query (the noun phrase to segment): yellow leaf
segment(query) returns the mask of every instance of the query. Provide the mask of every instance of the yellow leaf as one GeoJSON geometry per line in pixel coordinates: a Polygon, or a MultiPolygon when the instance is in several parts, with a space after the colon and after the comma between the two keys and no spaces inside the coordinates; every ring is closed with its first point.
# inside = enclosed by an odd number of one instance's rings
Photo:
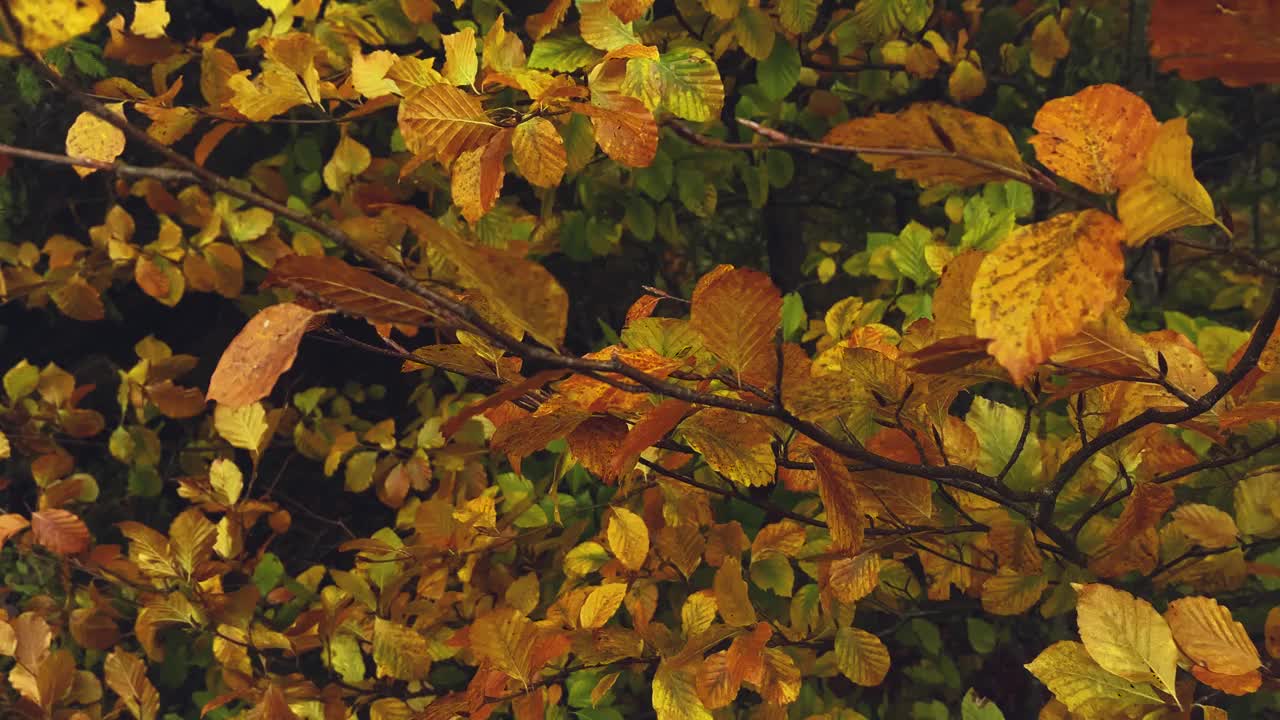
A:
{"type": "Polygon", "coordinates": [[[1144,159],[1160,127],[1146,101],[1124,88],[1111,83],[1089,87],[1073,95],[1052,100],[1044,104],[1036,114],[1032,125],[1037,132],[1030,140],[1040,162],[1059,175],[1095,193],[1110,194],[1129,185],[1141,174],[1144,159]]]}
{"type": "Polygon", "coordinates": [[[755,610],[749,598],[747,584],[743,578],[740,561],[735,557],[728,557],[723,563],[716,573],[713,583],[716,601],[720,614],[728,625],[739,627],[749,626],[756,622],[755,610]]]}
{"type": "Polygon", "coordinates": [[[224,458],[214,459],[211,464],[209,473],[210,483],[213,488],[215,497],[221,503],[228,506],[234,505],[238,501],[244,485],[243,480],[243,475],[239,468],[232,460],[224,458]]]}
{"type": "Polygon", "coordinates": [[[744,414],[712,407],[695,414],[680,425],[680,430],[685,442],[699,453],[711,468],[735,483],[749,487],[768,485],[773,482],[776,468],[776,460],[771,443],[773,437],[768,428],[758,419],[744,414]]]}
{"type": "Polygon", "coordinates": [[[452,166],[451,188],[453,199],[465,218],[472,223],[476,222],[495,205],[500,194],[505,174],[505,158],[511,146],[512,130],[504,129],[493,136],[484,146],[462,152],[452,166]]]}
{"type": "Polygon", "coordinates": [[[542,638],[542,633],[534,623],[513,608],[497,608],[476,619],[471,628],[471,647],[476,656],[521,683],[527,685],[533,674],[541,668],[533,666],[539,662],[545,662],[545,651],[539,651],[538,646],[542,638]]]}
{"type": "Polygon", "coordinates": [[[1240,532],[1245,535],[1266,538],[1280,537],[1280,507],[1273,501],[1280,496],[1280,472],[1262,472],[1245,478],[1237,483],[1234,490],[1234,507],[1236,523],[1240,532]]]}
{"type": "Polygon", "coordinates": [[[159,712],[160,698],[158,692],[147,676],[147,667],[145,662],[137,656],[121,650],[114,650],[106,659],[103,666],[103,677],[106,684],[120,699],[136,720],[154,720],[159,712]]]}
{"type": "Polygon", "coordinates": [[[228,78],[227,86],[231,91],[230,104],[251,120],[263,122],[298,105],[319,103],[321,99],[319,71],[315,63],[316,57],[325,50],[311,35],[303,33],[291,33],[280,37],[263,40],[264,59],[261,72],[255,80],[249,80],[249,71],[241,71],[228,78]]]}
{"type": "Polygon", "coordinates": [[[781,319],[782,296],[767,274],[745,268],[712,271],[701,279],[692,295],[690,326],[702,335],[706,347],[742,379],[763,384],[771,384],[776,364],[774,337],[781,319]]]}
{"type": "Polygon", "coordinates": [[[983,72],[973,61],[966,59],[960,61],[953,69],[948,79],[948,93],[953,100],[963,103],[980,96],[985,92],[987,85],[986,77],[983,72]]]}
{"type": "Polygon", "coordinates": [[[860,151],[858,156],[878,170],[894,170],[899,178],[915,180],[925,187],[948,182],[963,186],[978,185],[1025,174],[1021,157],[1007,129],[993,120],[942,103],[917,103],[896,114],[880,114],[848,121],[833,128],[824,139],[825,143],[862,148],[875,148],[874,152],[860,151]]]}
{"type": "Polygon", "coordinates": [[[1070,43],[1057,18],[1050,15],[1041,20],[1033,31],[1030,42],[1031,53],[1030,62],[1032,70],[1041,77],[1046,78],[1051,77],[1056,62],[1066,57],[1070,49],[1070,43]]]}
{"type": "Polygon", "coordinates": [[[758,692],[765,701],[774,705],[786,705],[795,701],[799,695],[801,684],[801,672],[795,661],[782,649],[773,647],[765,648],[763,655],[764,665],[763,677],[758,684],[758,692]]]}
{"type": "Polygon", "coordinates": [[[698,697],[692,671],[685,667],[677,667],[667,662],[661,662],[653,678],[651,701],[658,720],[711,720],[712,716],[698,697]]]}
{"type": "Polygon", "coordinates": [[[607,531],[607,538],[610,549],[623,565],[630,570],[638,570],[643,566],[649,552],[650,541],[648,528],[640,516],[625,508],[615,507],[607,531]]]}
{"type": "Polygon", "coordinates": [[[1153,682],[1168,694],[1176,695],[1175,681],[1178,651],[1168,624],[1149,603],[1128,593],[1099,582],[1076,587],[1078,623],[1081,638],[1088,653],[1104,670],[1134,682],[1153,682]]]}
{"type": "Polygon", "coordinates": [[[855,684],[872,687],[881,685],[890,666],[890,659],[887,649],[878,637],[861,629],[845,627],[838,630],[835,638],[834,653],[837,668],[855,684]]]}
{"type": "Polygon", "coordinates": [[[4,460],[11,457],[11,445],[7,436],[0,430],[0,460],[4,460]]]}
{"type": "MultiPolygon", "coordinates": [[[[123,131],[103,120],[87,112],[82,112],[67,132],[65,143],[66,152],[68,156],[110,163],[114,162],[124,150],[126,141],[123,131]]],[[[74,166],[73,170],[82,178],[96,171],[96,168],[74,166]]],[[[116,103],[107,107],[118,114],[123,113],[123,103],[116,103]]]]}
{"type": "Polygon", "coordinates": [[[1117,200],[1118,214],[1124,226],[1126,242],[1130,246],[1138,246],[1150,238],[1182,227],[1215,224],[1230,234],[1217,218],[1210,195],[1194,176],[1191,159],[1192,140],[1187,131],[1186,118],[1175,118],[1161,124],[1147,152],[1142,171],[1132,184],[1122,189],[1117,200]]]}
{"type": "Polygon", "coordinates": [[[352,180],[368,169],[372,159],[370,151],[361,143],[344,133],[338,143],[331,158],[324,166],[322,176],[326,186],[332,191],[339,193],[344,192],[352,180]]]}
{"type": "Polygon", "coordinates": [[[841,557],[823,562],[819,576],[825,583],[824,587],[841,603],[854,603],[870,594],[878,586],[881,561],[879,554],[872,552],[864,552],[852,557],[841,557]]]}
{"type": "Polygon", "coordinates": [[[585,629],[595,629],[603,627],[613,616],[619,608],[627,591],[627,583],[607,583],[591,590],[580,611],[579,620],[581,627],[585,629]]]}
{"type": "Polygon", "coordinates": [[[450,85],[467,86],[473,85],[478,68],[477,42],[474,28],[468,27],[461,31],[441,36],[447,58],[441,72],[450,85]]]}
{"type": "Polygon", "coordinates": [[[165,38],[165,29],[170,20],[170,15],[166,8],[166,0],[153,0],[149,2],[145,2],[138,0],[135,4],[134,16],[130,28],[133,34],[152,39],[165,38]]]}
{"type": "MultiPolygon", "coordinates": [[[[20,29],[23,43],[27,48],[39,54],[87,32],[98,22],[106,9],[101,0],[9,0],[9,9],[20,29]]],[[[17,47],[0,40],[0,56],[12,57],[20,54],[17,47]]]]}
{"type": "Polygon", "coordinates": [[[375,618],[373,633],[373,657],[379,677],[390,677],[403,680],[420,680],[425,678],[430,668],[430,645],[426,637],[414,629],[380,618],[375,618]]]}
{"type": "Polygon", "coordinates": [[[407,95],[399,108],[398,123],[407,148],[414,154],[427,159],[435,159],[448,167],[462,152],[482,146],[500,128],[491,122],[480,103],[479,98],[443,83],[423,87],[407,95]]]}
{"type": "Polygon", "coordinates": [[[1236,544],[1239,531],[1231,515],[1218,508],[1206,504],[1189,503],[1180,506],[1172,512],[1173,523],[1182,533],[1198,545],[1208,549],[1226,549],[1236,544]]]}
{"type": "Polygon", "coordinates": [[[714,621],[717,614],[717,605],[715,593],[704,590],[690,594],[681,608],[681,627],[686,638],[691,638],[707,630],[714,621]]]}
{"type": "Polygon", "coordinates": [[[1047,579],[1042,575],[1026,576],[1010,574],[991,576],[982,585],[982,604],[985,611],[998,615],[1017,615],[1027,611],[1038,602],[1047,586],[1047,579]]]}
{"type": "Polygon", "coordinates": [[[513,159],[517,169],[531,184],[540,187],[553,187],[559,184],[566,168],[567,156],[562,137],[553,123],[545,118],[536,117],[519,124],[515,129],[512,137],[513,159]]]}
{"type": "Polygon", "coordinates": [[[832,551],[854,554],[861,548],[866,522],[856,489],[847,468],[839,457],[825,448],[815,447],[810,453],[816,468],[820,493],[832,542],[832,551]]]}
{"type": "Polygon", "coordinates": [[[199,565],[210,558],[215,541],[216,528],[199,509],[191,507],[179,514],[171,524],[169,534],[174,560],[188,578],[192,576],[199,565]]]}
{"type": "Polygon", "coordinates": [[[979,338],[992,339],[987,348],[1018,384],[1023,382],[1039,364],[1050,357],[1064,342],[1080,332],[1086,323],[1096,319],[1117,298],[1125,264],[1120,248],[1123,242],[1123,228],[1110,216],[1095,209],[1061,214],[1047,221],[1017,229],[996,249],[984,258],[972,286],[972,313],[979,338]]]}
{"type": "Polygon", "coordinates": [[[577,3],[581,17],[579,28],[582,39],[592,46],[606,52],[630,45],[639,43],[629,23],[625,23],[618,18],[610,7],[609,3],[602,0],[577,3]]]}
{"type": "Polygon", "coordinates": [[[1164,701],[1149,683],[1135,684],[1106,671],[1091,658],[1083,644],[1070,641],[1061,641],[1047,648],[1034,660],[1025,666],[1034,675],[1073,713],[1085,718],[1130,717],[1135,709],[1149,705],[1163,705],[1164,701]]]}
{"type": "Polygon", "coordinates": [[[623,90],[626,94],[639,97],[650,110],[665,109],[678,117],[696,122],[706,122],[718,116],[724,104],[724,86],[715,62],[702,50],[695,48],[676,48],[662,55],[659,59],[635,58],[627,63],[623,90]]]}
{"type": "Polygon", "coordinates": [[[1216,674],[1227,675],[1242,675],[1256,671],[1262,664],[1257,649],[1243,625],[1233,619],[1231,611],[1212,598],[1195,596],[1172,601],[1164,614],[1179,649],[1196,664],[1216,674]]]}
{"type": "Polygon", "coordinates": [[[238,407],[231,407],[220,404],[216,407],[214,415],[214,425],[216,432],[232,446],[248,450],[256,456],[261,450],[267,438],[268,428],[265,411],[260,402],[238,407]]]}
{"type": "Polygon", "coordinates": [[[400,94],[400,89],[394,80],[387,78],[388,71],[401,59],[396,55],[388,50],[377,50],[367,55],[357,51],[352,57],[351,72],[352,86],[368,100],[388,95],[400,94]]]}

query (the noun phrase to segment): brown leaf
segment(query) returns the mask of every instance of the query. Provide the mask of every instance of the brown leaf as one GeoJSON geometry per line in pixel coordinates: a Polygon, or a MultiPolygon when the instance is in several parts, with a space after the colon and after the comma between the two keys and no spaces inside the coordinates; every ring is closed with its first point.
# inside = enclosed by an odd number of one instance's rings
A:
{"type": "Polygon", "coordinates": [[[398,124],[408,149],[415,155],[437,160],[448,167],[462,153],[482,146],[500,128],[489,119],[477,97],[444,83],[424,86],[410,93],[399,105],[398,124]]]}
{"type": "Polygon", "coordinates": [[[232,407],[248,406],[270,394],[279,377],[292,366],[301,339],[316,316],[314,311],[292,303],[285,303],[266,308],[255,315],[229,344],[220,359],[211,379],[207,399],[232,407]]]}
{"type": "Polygon", "coordinates": [[[702,335],[706,346],[740,378],[755,383],[772,383],[776,361],[773,340],[781,319],[782,296],[767,274],[744,268],[733,268],[704,277],[693,291],[689,325],[702,335]]]}
{"type": "Polygon", "coordinates": [[[136,720],[154,720],[159,712],[160,698],[158,692],[147,676],[145,662],[133,654],[117,649],[106,658],[103,668],[105,682],[120,699],[136,720]]]}
{"type": "Polygon", "coordinates": [[[1159,59],[1161,71],[1176,71],[1190,81],[1216,77],[1229,86],[1238,87],[1254,84],[1280,82],[1280,35],[1276,31],[1280,18],[1280,9],[1273,0],[1234,0],[1222,3],[1185,2],[1181,0],[1157,0],[1151,9],[1148,33],[1151,57],[1159,59]]]}
{"type": "Polygon", "coordinates": [[[652,163],[657,151],[658,137],[657,125],[652,113],[640,99],[613,93],[597,93],[595,97],[597,104],[573,103],[571,107],[591,119],[597,141],[602,151],[612,159],[627,167],[647,167],[652,163]]]}
{"type": "Polygon", "coordinates": [[[854,554],[861,548],[865,527],[865,521],[856,488],[844,463],[831,451],[821,447],[815,447],[810,452],[817,470],[819,489],[826,515],[826,520],[831,534],[833,551],[854,554]]]}
{"type": "Polygon", "coordinates": [[[532,185],[545,188],[558,186],[567,167],[567,156],[562,137],[553,123],[545,118],[537,117],[526,121],[517,126],[512,137],[513,159],[517,169],[532,185]]]}
{"type": "Polygon", "coordinates": [[[1199,666],[1215,674],[1228,675],[1242,675],[1255,672],[1262,664],[1258,652],[1243,625],[1233,619],[1231,611],[1212,598],[1196,596],[1178,599],[1170,603],[1164,615],[1173,632],[1174,639],[1183,653],[1199,666]]]}
{"type": "Polygon", "coordinates": [[[70,555],[82,552],[88,548],[90,540],[88,528],[80,518],[67,510],[59,509],[47,509],[32,513],[31,528],[35,542],[60,555],[70,555]]]}
{"type": "Polygon", "coordinates": [[[505,158],[511,147],[512,130],[503,129],[491,137],[483,146],[462,152],[453,164],[451,182],[453,199],[468,222],[475,223],[496,204],[500,194],[505,174],[505,158]]]}
{"type": "Polygon", "coordinates": [[[824,139],[825,143],[867,149],[857,154],[877,170],[894,170],[899,178],[915,180],[926,187],[946,182],[969,186],[1007,179],[1012,175],[1025,175],[1021,157],[1007,129],[995,121],[945,104],[931,102],[914,104],[897,114],[880,114],[848,121],[833,128],[824,139]]]}
{"type": "Polygon", "coordinates": [[[642,452],[667,436],[681,421],[691,406],[687,401],[670,398],[650,410],[630,429],[614,455],[605,479],[611,482],[615,482],[633,469],[642,452]]]}
{"type": "Polygon", "coordinates": [[[316,299],[344,313],[376,322],[416,326],[429,325],[433,317],[426,301],[416,295],[380,279],[367,271],[350,265],[337,257],[288,255],[276,262],[264,283],[263,287],[282,286],[289,287],[316,299]]]}

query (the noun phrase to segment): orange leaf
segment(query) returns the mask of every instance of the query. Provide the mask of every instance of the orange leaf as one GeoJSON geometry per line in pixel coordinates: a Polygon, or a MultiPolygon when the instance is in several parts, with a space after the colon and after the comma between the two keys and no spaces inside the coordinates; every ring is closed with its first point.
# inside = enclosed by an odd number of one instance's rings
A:
{"type": "Polygon", "coordinates": [[[515,129],[512,137],[513,159],[518,170],[531,184],[540,187],[554,187],[560,183],[567,165],[567,156],[562,137],[553,123],[545,118],[536,117],[519,124],[515,129]]]}
{"type": "Polygon", "coordinates": [[[231,342],[223,353],[211,379],[207,399],[232,407],[239,407],[249,405],[267,396],[280,376],[292,366],[301,339],[316,315],[314,311],[292,303],[285,303],[266,308],[254,316],[231,342]]]}
{"type": "Polygon", "coordinates": [[[453,164],[451,180],[451,189],[454,200],[467,220],[472,223],[476,222],[495,205],[500,194],[505,174],[505,158],[511,146],[511,129],[504,129],[496,133],[484,146],[462,152],[453,164]]]}
{"type": "Polygon", "coordinates": [[[1077,334],[1086,323],[1095,319],[1118,297],[1125,262],[1120,250],[1124,230],[1114,218],[1095,209],[1061,214],[1049,220],[1015,230],[998,248],[984,259],[972,288],[973,313],[977,336],[991,340],[987,350],[1006,368],[1015,382],[1022,383],[1038,364],[1049,358],[1066,340],[1077,334]]]}
{"type": "Polygon", "coordinates": [[[648,411],[643,418],[630,429],[613,457],[606,480],[615,482],[634,467],[641,453],[665,437],[679,424],[690,407],[687,401],[670,398],[648,411]]]}
{"type": "Polygon", "coordinates": [[[832,451],[816,446],[810,453],[816,467],[820,493],[826,513],[826,520],[831,534],[833,551],[856,554],[862,545],[865,521],[854,483],[846,466],[832,451]]]}
{"type": "Polygon", "coordinates": [[[352,266],[336,257],[287,255],[276,262],[264,283],[263,287],[286,286],[312,297],[344,313],[376,322],[421,326],[429,324],[432,318],[425,300],[377,277],[365,270],[352,266]]]}
{"type": "Polygon", "coordinates": [[[652,163],[657,151],[658,135],[657,125],[652,113],[640,99],[612,93],[597,93],[594,97],[599,104],[573,103],[571,107],[591,119],[598,145],[610,158],[627,167],[647,167],[652,163]]]}
{"type": "Polygon", "coordinates": [[[776,364],[776,356],[773,345],[774,337],[781,319],[782,295],[766,274],[751,269],[735,268],[704,277],[695,289],[692,298],[690,326],[702,335],[706,346],[741,379],[771,384],[776,364]]]}
{"type": "Polygon", "coordinates": [[[398,123],[407,148],[415,155],[437,160],[448,167],[461,153],[483,146],[500,127],[491,122],[477,97],[444,83],[424,86],[410,93],[399,106],[398,123]]]}
{"type": "Polygon", "coordinates": [[[1233,619],[1231,611],[1212,598],[1195,596],[1172,601],[1164,614],[1173,632],[1174,639],[1183,653],[1199,666],[1213,673],[1223,675],[1243,675],[1255,672],[1262,664],[1259,654],[1243,625],[1233,619]]]}
{"type": "Polygon", "coordinates": [[[1039,132],[1029,140],[1041,163],[1063,177],[1095,193],[1110,194],[1130,184],[1140,172],[1143,159],[1154,138],[1159,126],[1147,103],[1129,90],[1113,84],[1090,86],[1072,96],[1054,99],[1044,104],[1036,115],[1032,126],[1039,132]]]}
{"type": "Polygon", "coordinates": [[[1189,2],[1182,0],[1157,0],[1151,10],[1148,32],[1151,56],[1159,59],[1161,71],[1177,71],[1189,81],[1217,77],[1227,85],[1237,87],[1253,84],[1280,82],[1280,35],[1276,31],[1280,18],[1280,7],[1272,0],[1235,0],[1229,3],[1189,2]]]}
{"type": "Polygon", "coordinates": [[[68,555],[80,553],[88,548],[90,539],[88,529],[80,518],[67,510],[59,509],[47,509],[32,513],[31,526],[33,537],[37,543],[60,555],[68,555]]]}
{"type": "Polygon", "coordinates": [[[833,128],[824,139],[825,143],[861,148],[858,156],[878,170],[894,170],[899,178],[915,180],[925,187],[947,182],[968,186],[1025,175],[1021,157],[1007,129],[996,121],[944,104],[931,102],[914,104],[897,114],[880,114],[848,121],[833,128]]]}

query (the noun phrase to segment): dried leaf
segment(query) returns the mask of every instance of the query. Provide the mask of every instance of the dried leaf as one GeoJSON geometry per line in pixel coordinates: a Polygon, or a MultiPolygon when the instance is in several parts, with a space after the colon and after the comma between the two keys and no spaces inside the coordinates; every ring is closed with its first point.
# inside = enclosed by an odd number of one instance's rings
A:
{"type": "Polygon", "coordinates": [[[1063,177],[1095,193],[1108,194],[1129,186],[1141,173],[1144,160],[1160,127],[1146,102],[1125,88],[1110,83],[1088,87],[1073,95],[1052,100],[1044,104],[1036,114],[1033,125],[1038,134],[1029,139],[1041,163],[1063,177]]]}
{"type": "Polygon", "coordinates": [[[83,521],[75,514],[63,509],[52,508],[34,512],[31,516],[31,526],[32,536],[36,543],[59,555],[73,555],[88,549],[90,541],[89,531],[83,521]]]}
{"type": "MultiPolygon", "coordinates": [[[[107,163],[113,163],[125,149],[126,141],[123,131],[104,120],[88,112],[81,112],[67,133],[65,142],[66,154],[74,158],[82,158],[107,163]]],[[[82,178],[96,171],[93,167],[74,166],[73,170],[82,178]]],[[[123,103],[117,103],[107,107],[118,114],[123,113],[123,103]]]]}
{"type": "Polygon", "coordinates": [[[816,467],[820,494],[826,514],[826,519],[832,539],[832,551],[856,554],[861,547],[866,524],[856,487],[847,468],[839,457],[824,448],[816,447],[809,451],[816,467]]]}
{"type": "Polygon", "coordinates": [[[158,692],[146,675],[147,666],[142,659],[130,653],[120,650],[114,650],[107,658],[103,667],[104,681],[121,700],[136,720],[155,720],[159,712],[160,698],[158,692]]]}
{"type": "Polygon", "coordinates": [[[296,356],[299,343],[316,314],[313,310],[291,303],[269,306],[253,316],[224,351],[210,381],[207,399],[232,407],[249,405],[269,395],[279,377],[291,367],[296,356]]]}
{"type": "Polygon", "coordinates": [[[428,325],[434,318],[425,300],[375,276],[367,271],[350,265],[337,257],[289,255],[278,259],[264,283],[263,287],[280,286],[289,287],[347,314],[374,322],[418,326],[428,325]]]}

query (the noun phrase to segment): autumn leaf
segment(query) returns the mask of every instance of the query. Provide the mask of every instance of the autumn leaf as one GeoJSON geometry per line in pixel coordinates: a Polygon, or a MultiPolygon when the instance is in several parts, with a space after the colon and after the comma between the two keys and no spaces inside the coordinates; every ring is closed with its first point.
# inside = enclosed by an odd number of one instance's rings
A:
{"type": "Polygon", "coordinates": [[[965,187],[1025,175],[1020,155],[1007,129],[991,119],[940,103],[917,103],[896,114],[882,114],[851,120],[836,126],[824,138],[825,143],[857,148],[859,156],[877,170],[894,170],[899,178],[914,180],[926,187],[949,182],[965,187]]]}
{"type": "Polygon", "coordinates": [[[859,685],[874,687],[882,683],[890,666],[890,658],[888,652],[880,638],[861,629],[845,627],[837,631],[834,644],[834,655],[837,668],[850,680],[859,685]]]}
{"type": "Polygon", "coordinates": [[[474,28],[468,27],[456,32],[440,36],[445,50],[445,63],[441,73],[452,86],[469,86],[474,83],[478,67],[476,34],[474,28]]]}
{"type": "Polygon", "coordinates": [[[103,666],[104,681],[121,700],[136,720],[155,720],[160,711],[160,695],[147,676],[147,668],[145,662],[135,655],[118,649],[108,655],[103,666]]]}
{"type": "Polygon", "coordinates": [[[581,18],[579,29],[582,39],[594,47],[608,52],[628,45],[638,44],[638,39],[633,32],[630,23],[625,23],[611,10],[610,3],[603,0],[592,0],[579,3],[581,18]]]}
{"type": "Polygon", "coordinates": [[[1051,100],[1043,105],[1037,113],[1033,125],[1038,134],[1029,139],[1040,162],[1061,176],[1095,193],[1108,194],[1129,186],[1141,174],[1144,161],[1160,127],[1146,102],[1125,88],[1111,84],[1091,86],[1073,95],[1051,100]]]}
{"type": "Polygon", "coordinates": [[[452,166],[451,185],[453,198],[465,218],[472,223],[476,222],[495,205],[500,194],[505,173],[505,159],[511,147],[512,133],[511,129],[503,129],[491,137],[484,146],[462,152],[452,166]]]}
{"type": "Polygon", "coordinates": [[[619,94],[601,93],[593,96],[593,104],[573,103],[572,108],[590,118],[595,132],[595,138],[602,151],[612,159],[627,167],[647,167],[652,163],[657,151],[658,139],[657,125],[652,113],[640,99],[619,94]]]}
{"type": "Polygon", "coordinates": [[[166,6],[166,0],[152,0],[148,2],[140,1],[134,3],[134,16],[130,26],[131,32],[142,37],[156,39],[165,37],[165,30],[171,18],[166,6]]]}
{"type": "Polygon", "coordinates": [[[1223,510],[1210,505],[1195,503],[1187,503],[1177,507],[1171,514],[1174,526],[1199,546],[1209,549],[1221,549],[1231,547],[1237,543],[1238,530],[1234,518],[1223,510]]]}
{"type": "Polygon", "coordinates": [[[708,408],[682,422],[679,430],[686,443],[700,453],[710,467],[733,482],[748,487],[767,485],[773,482],[776,465],[772,444],[772,435],[764,424],[755,418],[723,409],[708,408]]]}
{"type": "Polygon", "coordinates": [[[757,616],[748,594],[748,587],[742,575],[741,563],[737,557],[728,557],[716,572],[713,583],[717,607],[721,616],[727,624],[737,627],[743,627],[755,624],[757,616]]]}
{"type": "Polygon", "coordinates": [[[269,395],[278,378],[292,366],[302,337],[316,315],[314,311],[292,303],[283,303],[266,308],[255,315],[231,342],[223,353],[214,371],[206,399],[233,407],[246,406],[269,395]]]}
{"type": "Polygon", "coordinates": [[[567,161],[563,139],[553,123],[545,118],[538,117],[530,119],[518,125],[513,132],[512,139],[513,159],[517,169],[531,184],[543,188],[554,187],[559,184],[564,174],[567,161]]]}
{"type": "Polygon", "coordinates": [[[1060,641],[1043,650],[1026,668],[1048,687],[1055,697],[1074,713],[1078,713],[1083,717],[1108,717],[1146,706],[1164,704],[1156,690],[1147,683],[1136,684],[1104,670],[1088,653],[1083,644],[1070,641],[1060,641]]]}
{"type": "Polygon", "coordinates": [[[1128,593],[1103,584],[1093,583],[1076,588],[1078,621],[1081,638],[1088,653],[1103,669],[1136,683],[1153,682],[1168,694],[1176,695],[1175,680],[1178,652],[1168,625],[1151,604],[1128,593]]]}
{"type": "Polygon", "coordinates": [[[76,515],[64,509],[52,508],[31,513],[31,526],[32,536],[36,543],[59,555],[73,555],[88,549],[90,541],[89,531],[82,520],[76,515]]]}
{"type": "Polygon", "coordinates": [[[690,315],[690,326],[702,335],[706,347],[720,358],[739,378],[767,384],[771,381],[776,364],[773,342],[781,318],[782,296],[768,276],[761,272],[744,268],[731,268],[721,272],[714,272],[704,277],[694,290],[690,315]]]}
{"type": "Polygon", "coordinates": [[[650,540],[648,529],[642,518],[629,510],[615,506],[607,531],[607,538],[610,549],[625,567],[632,570],[640,570],[648,556],[650,540]]]}
{"type": "Polygon", "coordinates": [[[263,283],[264,287],[280,286],[289,287],[347,314],[377,322],[416,326],[429,325],[434,315],[425,300],[375,276],[366,270],[352,266],[337,257],[289,255],[278,260],[263,283]]]}
{"type": "MultiPolygon", "coordinates": [[[[17,22],[21,32],[23,45],[38,54],[64,43],[91,30],[105,12],[105,7],[101,0],[10,0],[9,11],[17,22]]],[[[5,41],[0,41],[0,56],[14,57],[20,54],[18,48],[5,41]]]]}
{"type": "Polygon", "coordinates": [[[1022,614],[1039,602],[1048,586],[1048,579],[1043,575],[1022,575],[1011,573],[1003,573],[988,578],[982,583],[982,608],[991,614],[1009,616],[1022,614]]]}
{"type": "MultiPolygon", "coordinates": [[[[125,148],[126,140],[123,131],[106,121],[88,112],[81,112],[67,133],[65,143],[67,155],[105,163],[114,163],[125,148]]],[[[74,166],[73,170],[82,178],[96,171],[96,167],[74,166]]],[[[117,114],[123,115],[123,103],[116,103],[106,107],[117,114]]]]}
{"type": "Polygon", "coordinates": [[[1179,649],[1196,664],[1216,674],[1231,676],[1256,673],[1262,663],[1257,649],[1243,625],[1233,618],[1230,610],[1210,597],[1195,596],[1178,599],[1170,603],[1164,615],[1179,649]]]}
{"type": "Polygon", "coordinates": [[[1141,171],[1133,181],[1122,190],[1117,200],[1118,215],[1124,227],[1126,244],[1137,247],[1150,238],[1183,227],[1215,224],[1231,235],[1217,218],[1210,195],[1195,177],[1191,160],[1192,141],[1187,131],[1186,118],[1176,118],[1161,124],[1146,154],[1141,171]]]}
{"type": "Polygon", "coordinates": [[[371,165],[371,154],[368,148],[347,134],[343,134],[329,161],[325,164],[322,174],[326,187],[335,192],[344,192],[351,182],[371,165]]]}
{"type": "Polygon", "coordinates": [[[479,98],[446,84],[436,84],[423,87],[407,95],[399,107],[398,124],[406,145],[412,153],[448,166],[462,153],[483,146],[500,128],[491,121],[481,105],[479,98]]]}
{"type": "Polygon", "coordinates": [[[676,666],[667,662],[660,663],[652,681],[651,701],[658,720],[711,720],[712,716],[700,699],[696,688],[694,675],[692,669],[676,666]]]}
{"type": "Polygon", "coordinates": [[[1161,71],[1176,71],[1189,81],[1212,77],[1220,78],[1227,86],[1239,87],[1254,84],[1280,82],[1280,41],[1275,32],[1276,8],[1269,0],[1246,0],[1223,4],[1183,3],[1176,0],[1157,0],[1152,6],[1148,31],[1151,57],[1158,58],[1161,71]]]}
{"type": "Polygon", "coordinates": [[[1003,365],[1015,382],[1022,383],[1038,364],[1049,358],[1060,346],[1103,312],[1117,297],[1124,264],[1120,248],[1123,242],[1123,228],[1114,218],[1095,209],[1061,214],[1049,220],[1015,230],[998,248],[984,259],[972,286],[972,311],[977,336],[991,340],[987,351],[1003,365]]]}
{"type": "Polygon", "coordinates": [[[695,122],[705,122],[719,116],[724,102],[725,93],[723,84],[715,63],[704,51],[696,48],[677,48],[661,55],[660,59],[638,58],[628,61],[622,89],[627,94],[640,98],[651,111],[665,110],[678,117],[695,122]]]}
{"type": "Polygon", "coordinates": [[[378,668],[378,675],[405,680],[419,680],[425,677],[430,668],[430,649],[428,641],[421,633],[409,627],[376,617],[373,628],[373,646],[372,657],[378,668]]]}
{"type": "Polygon", "coordinates": [[[820,494],[826,514],[826,519],[832,539],[832,550],[839,552],[856,553],[861,548],[866,522],[855,485],[847,468],[839,457],[824,448],[814,448],[811,453],[817,472],[820,494]]]}
{"type": "Polygon", "coordinates": [[[607,583],[592,589],[582,607],[579,620],[581,627],[588,629],[596,629],[604,626],[614,615],[622,604],[623,599],[627,591],[627,583],[607,583]]]}

